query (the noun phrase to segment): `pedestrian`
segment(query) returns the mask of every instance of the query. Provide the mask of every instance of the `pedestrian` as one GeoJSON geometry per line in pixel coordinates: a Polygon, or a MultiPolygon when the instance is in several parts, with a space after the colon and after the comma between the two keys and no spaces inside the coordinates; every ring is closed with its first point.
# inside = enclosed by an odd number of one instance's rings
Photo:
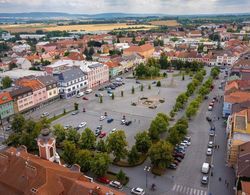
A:
{"type": "Polygon", "coordinates": [[[220,118],[221,117],[218,117],[218,121],[220,118]]]}
{"type": "Polygon", "coordinates": [[[219,177],[219,181],[221,181],[221,177],[219,177]]]}
{"type": "Polygon", "coordinates": [[[227,184],[227,180],[225,178],[225,184],[227,184]]]}
{"type": "Polygon", "coordinates": [[[227,182],[227,189],[229,186],[229,182],[227,182]]]}
{"type": "Polygon", "coordinates": [[[217,146],[218,148],[219,150],[219,145],[217,146]]]}

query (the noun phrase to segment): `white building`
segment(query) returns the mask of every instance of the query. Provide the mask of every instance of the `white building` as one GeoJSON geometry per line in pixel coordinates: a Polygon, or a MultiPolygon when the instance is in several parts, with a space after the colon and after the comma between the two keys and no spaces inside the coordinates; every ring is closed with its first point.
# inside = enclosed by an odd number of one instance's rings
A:
{"type": "Polygon", "coordinates": [[[32,66],[31,62],[27,59],[25,58],[17,58],[16,65],[17,63],[18,68],[25,70],[30,70],[28,69],[32,67],[32,66]]]}
{"type": "Polygon", "coordinates": [[[126,49],[130,47],[128,43],[116,43],[114,44],[115,48],[115,49],[120,50],[120,51],[126,49]]]}
{"type": "Polygon", "coordinates": [[[37,39],[38,40],[47,36],[43,34],[21,34],[20,37],[22,39],[37,39]]]}
{"type": "Polygon", "coordinates": [[[12,48],[13,51],[19,53],[23,52],[24,51],[29,51],[31,49],[30,45],[26,44],[21,44],[23,45],[16,45],[13,47],[12,48]]]}
{"type": "Polygon", "coordinates": [[[11,33],[5,32],[3,33],[2,34],[2,39],[6,41],[7,40],[14,38],[16,36],[9,34],[11,33]]]}

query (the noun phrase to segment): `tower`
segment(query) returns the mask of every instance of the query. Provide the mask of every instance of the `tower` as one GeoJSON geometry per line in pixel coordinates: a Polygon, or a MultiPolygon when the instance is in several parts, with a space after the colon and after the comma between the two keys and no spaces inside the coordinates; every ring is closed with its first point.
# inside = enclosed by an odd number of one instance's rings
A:
{"type": "Polygon", "coordinates": [[[38,137],[37,142],[39,150],[39,156],[44,159],[48,160],[52,162],[60,162],[58,154],[56,152],[56,140],[55,138],[49,129],[43,129],[38,137]]]}

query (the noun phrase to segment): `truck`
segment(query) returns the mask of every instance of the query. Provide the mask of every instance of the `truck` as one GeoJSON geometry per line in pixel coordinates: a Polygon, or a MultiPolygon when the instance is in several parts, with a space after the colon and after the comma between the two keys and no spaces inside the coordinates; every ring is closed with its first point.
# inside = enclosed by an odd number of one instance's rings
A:
{"type": "Polygon", "coordinates": [[[209,171],[209,167],[210,169],[209,164],[210,163],[203,163],[201,171],[202,173],[207,174],[209,171]]]}

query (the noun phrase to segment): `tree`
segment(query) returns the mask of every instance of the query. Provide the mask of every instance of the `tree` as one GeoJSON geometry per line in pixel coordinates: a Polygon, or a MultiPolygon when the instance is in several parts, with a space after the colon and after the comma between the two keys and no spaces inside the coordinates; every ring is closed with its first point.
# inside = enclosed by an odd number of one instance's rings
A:
{"type": "Polygon", "coordinates": [[[191,119],[191,117],[196,115],[197,111],[197,110],[198,109],[193,106],[189,105],[186,110],[186,113],[185,113],[187,117],[187,118],[191,119]]]}
{"type": "Polygon", "coordinates": [[[78,110],[79,108],[79,104],[78,103],[74,103],[74,110],[78,110]]]}
{"type": "Polygon", "coordinates": [[[168,57],[164,54],[162,54],[159,60],[159,62],[161,69],[168,69],[170,66],[170,62],[169,64],[168,57]]]}
{"type": "Polygon", "coordinates": [[[76,161],[76,156],[77,150],[75,144],[70,141],[65,140],[63,143],[63,148],[62,157],[65,162],[71,165],[75,163],[76,161]]]}
{"type": "Polygon", "coordinates": [[[218,76],[220,72],[219,68],[217,67],[213,67],[211,70],[210,75],[214,78],[218,77],[218,76]]]}
{"type": "Polygon", "coordinates": [[[132,90],[131,91],[133,95],[135,92],[134,86],[132,86],[132,90]]]}
{"type": "Polygon", "coordinates": [[[81,149],[94,149],[95,147],[96,138],[95,134],[90,130],[92,129],[87,128],[82,132],[81,137],[79,141],[79,145],[81,149]]]}
{"type": "Polygon", "coordinates": [[[112,100],[114,100],[114,96],[115,98],[113,91],[111,95],[113,96],[111,96],[112,100]]]}
{"type": "Polygon", "coordinates": [[[131,165],[133,165],[139,161],[140,157],[137,149],[136,146],[133,146],[131,150],[129,151],[128,156],[128,163],[131,165]]]}
{"type": "Polygon", "coordinates": [[[157,82],[156,86],[159,87],[161,87],[161,81],[157,81],[157,82]]]}
{"type": "Polygon", "coordinates": [[[195,89],[195,87],[193,83],[194,82],[192,82],[188,84],[187,87],[186,95],[189,96],[190,96],[194,93],[195,89]]]}
{"type": "Polygon", "coordinates": [[[158,117],[160,117],[164,119],[164,120],[167,124],[168,127],[169,124],[169,120],[170,120],[169,116],[165,115],[167,114],[162,113],[158,113],[157,116],[158,117]]]}
{"type": "Polygon", "coordinates": [[[116,176],[117,180],[121,182],[121,183],[125,183],[126,179],[126,175],[122,170],[121,168],[120,170],[116,176]]]}
{"type": "Polygon", "coordinates": [[[99,102],[102,103],[103,103],[103,97],[101,96],[99,96],[99,102]]]}
{"type": "Polygon", "coordinates": [[[91,171],[94,175],[99,177],[105,175],[106,171],[108,170],[110,162],[110,158],[109,158],[108,154],[104,153],[96,153],[91,164],[91,171]]]}
{"type": "Polygon", "coordinates": [[[96,146],[96,149],[101,152],[107,152],[107,146],[104,141],[103,139],[100,139],[96,146]]]}
{"type": "Polygon", "coordinates": [[[149,83],[148,88],[150,91],[151,89],[151,85],[149,83]]]}
{"type": "Polygon", "coordinates": [[[173,150],[173,146],[168,142],[164,141],[159,141],[150,148],[149,154],[151,162],[154,166],[161,168],[165,168],[171,163],[173,159],[172,154],[173,150]]]}
{"type": "Polygon", "coordinates": [[[124,91],[122,89],[121,93],[121,97],[125,96],[124,95],[124,91]]]}
{"type": "Polygon", "coordinates": [[[67,55],[68,57],[70,53],[68,52],[70,51],[66,51],[64,54],[65,58],[67,55]]]}
{"type": "Polygon", "coordinates": [[[76,162],[79,166],[80,164],[81,170],[81,171],[86,172],[90,170],[92,162],[92,157],[93,155],[91,151],[87,150],[79,150],[76,155],[76,162]]]}
{"type": "Polygon", "coordinates": [[[173,146],[179,143],[180,143],[180,142],[182,139],[181,135],[179,133],[176,129],[175,127],[171,127],[169,130],[169,134],[166,140],[166,141],[170,142],[173,146]]]}
{"type": "Polygon", "coordinates": [[[151,123],[149,130],[149,135],[152,141],[153,140],[159,140],[159,137],[161,133],[166,132],[168,124],[161,116],[157,116],[151,123]]]}
{"type": "Polygon", "coordinates": [[[144,87],[142,83],[140,86],[140,90],[143,91],[144,87]]]}
{"type": "Polygon", "coordinates": [[[120,130],[109,135],[106,141],[107,145],[107,147],[108,151],[112,153],[114,155],[115,159],[114,161],[118,161],[126,157],[127,152],[126,145],[127,147],[126,137],[124,131],[120,130]]]}
{"type": "Polygon", "coordinates": [[[66,138],[66,132],[63,126],[59,124],[55,124],[57,125],[54,125],[53,130],[54,128],[53,133],[56,137],[57,144],[58,142],[59,144],[63,142],[66,138]]]}
{"type": "Polygon", "coordinates": [[[12,82],[13,82],[11,78],[8,76],[4,76],[6,77],[3,77],[1,82],[3,90],[4,89],[11,87],[12,82]]]}
{"type": "Polygon", "coordinates": [[[22,131],[24,129],[25,123],[25,117],[24,119],[23,115],[19,114],[15,114],[13,120],[11,124],[12,128],[13,131],[17,133],[22,131]]]}
{"type": "Polygon", "coordinates": [[[71,128],[70,128],[67,133],[67,137],[66,135],[68,141],[70,141],[74,143],[74,144],[78,144],[79,138],[80,140],[80,135],[75,129],[71,128]]]}
{"type": "Polygon", "coordinates": [[[145,131],[143,132],[140,133],[140,132],[136,134],[135,138],[136,142],[135,145],[137,150],[142,153],[147,153],[152,144],[152,142],[147,132],[145,131]]]}

